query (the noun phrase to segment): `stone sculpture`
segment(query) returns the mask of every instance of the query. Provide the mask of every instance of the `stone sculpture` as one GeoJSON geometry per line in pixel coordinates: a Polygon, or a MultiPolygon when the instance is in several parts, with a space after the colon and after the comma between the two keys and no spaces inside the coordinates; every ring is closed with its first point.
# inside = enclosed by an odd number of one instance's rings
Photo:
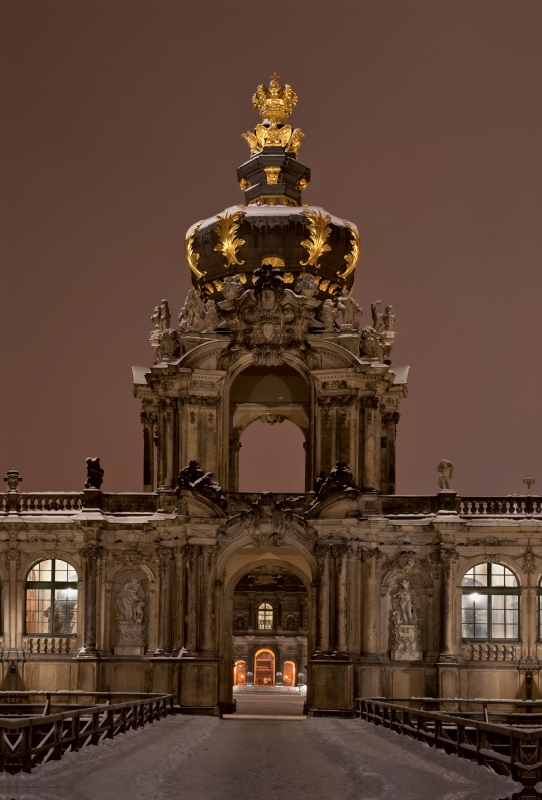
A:
{"type": "Polygon", "coordinates": [[[371,305],[371,311],[373,324],[373,328],[379,333],[383,332],[386,328],[384,317],[380,309],[381,305],[381,301],[379,300],[372,304],[371,305]]]}
{"type": "Polygon", "coordinates": [[[360,319],[362,315],[362,310],[356,301],[350,296],[347,289],[343,289],[340,296],[337,306],[338,311],[342,314],[342,327],[348,327],[354,330],[358,330],[360,319]]]}
{"type": "Polygon", "coordinates": [[[439,464],[437,468],[440,475],[438,482],[439,487],[441,491],[451,491],[450,481],[453,477],[453,471],[454,467],[452,462],[446,459],[442,459],[439,464]]]}
{"type": "Polygon", "coordinates": [[[143,610],[146,604],[144,598],[144,592],[139,578],[133,577],[127,581],[117,597],[117,604],[120,612],[119,617],[119,621],[125,622],[142,623],[144,614],[143,610]]]}
{"type": "Polygon", "coordinates": [[[339,312],[334,303],[331,299],[326,299],[323,304],[319,314],[320,319],[324,325],[324,329],[326,332],[331,331],[334,329],[335,320],[339,314],[339,312]]]}
{"type": "Polygon", "coordinates": [[[387,305],[385,310],[385,314],[383,316],[383,320],[385,325],[385,329],[391,333],[394,329],[395,322],[396,320],[396,316],[393,311],[393,307],[391,305],[387,305]]]}
{"type": "Polygon", "coordinates": [[[182,333],[191,330],[199,330],[199,324],[201,317],[199,306],[196,298],[196,294],[194,289],[189,290],[183,307],[179,315],[179,327],[182,333]]]}
{"type": "Polygon", "coordinates": [[[84,485],[84,489],[94,489],[99,490],[103,482],[104,470],[100,467],[100,458],[86,458],[87,472],[87,479],[84,485]]]}
{"type": "Polygon", "coordinates": [[[134,576],[127,581],[119,593],[116,601],[119,611],[118,617],[119,631],[119,639],[115,648],[115,655],[141,655],[143,651],[144,617],[145,597],[143,588],[140,579],[134,576]]]}
{"type": "Polygon", "coordinates": [[[262,492],[257,500],[251,503],[250,507],[231,517],[228,522],[227,528],[219,538],[223,544],[248,534],[255,546],[282,546],[284,534],[300,539],[307,543],[312,543],[313,536],[308,530],[305,521],[291,510],[285,507],[286,501],[277,502],[272,492],[262,492]]]}
{"type": "Polygon", "coordinates": [[[311,505],[324,500],[331,495],[348,490],[355,490],[359,491],[359,487],[356,484],[353,474],[345,463],[339,460],[331,470],[327,479],[322,469],[315,483],[316,498],[311,505]]]}
{"type": "Polygon", "coordinates": [[[296,281],[295,288],[296,293],[307,298],[313,298],[318,292],[318,285],[313,276],[309,273],[302,273],[296,281]]]}
{"type": "Polygon", "coordinates": [[[411,587],[409,581],[403,579],[400,590],[394,594],[392,608],[393,636],[394,640],[391,656],[393,660],[420,660],[422,656],[420,642],[419,620],[418,611],[421,604],[417,595],[411,587]]]}
{"type": "Polygon", "coordinates": [[[191,460],[188,466],[182,469],[178,476],[177,485],[179,490],[194,490],[199,492],[224,509],[228,502],[222,493],[222,487],[216,482],[212,481],[213,474],[209,472],[205,473],[200,467],[196,460],[191,460]]]}
{"type": "Polygon", "coordinates": [[[206,333],[211,333],[215,331],[217,326],[221,322],[221,317],[218,311],[216,302],[209,298],[204,304],[204,311],[202,317],[205,326],[203,332],[206,333]]]}

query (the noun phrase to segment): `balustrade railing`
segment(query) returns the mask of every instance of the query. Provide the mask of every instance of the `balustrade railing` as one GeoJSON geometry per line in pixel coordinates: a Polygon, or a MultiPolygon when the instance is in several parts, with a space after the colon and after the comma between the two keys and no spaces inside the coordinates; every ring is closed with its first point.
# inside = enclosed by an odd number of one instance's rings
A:
{"type": "MultiPolygon", "coordinates": [[[[107,513],[115,514],[130,513],[154,513],[165,504],[168,512],[172,512],[177,502],[174,496],[148,492],[132,493],[110,493],[94,492],[90,502],[84,492],[43,492],[35,493],[0,493],[0,511],[33,514],[59,513],[70,514],[78,513],[89,503],[107,513]]],[[[542,516],[542,496],[470,497],[457,497],[453,495],[380,495],[376,493],[365,497],[371,506],[371,513],[386,516],[422,516],[437,513],[441,508],[442,498],[447,499],[462,516],[511,517],[520,517],[542,516]]],[[[300,515],[308,510],[315,497],[314,492],[299,494],[278,493],[274,495],[276,502],[300,515]]],[[[248,507],[259,498],[257,493],[224,492],[228,501],[227,512],[233,515],[248,507]]]]}
{"type": "Polygon", "coordinates": [[[542,797],[535,787],[542,779],[542,713],[536,713],[535,708],[542,712],[542,701],[490,700],[467,701],[455,698],[414,698],[390,701],[379,698],[356,698],[356,716],[368,722],[388,728],[397,733],[406,735],[452,754],[474,761],[501,775],[509,775],[522,785],[522,789],[512,795],[513,800],[523,800],[542,797]],[[519,709],[514,711],[490,711],[498,706],[519,709]],[[435,710],[427,709],[430,705],[437,706],[435,710]],[[456,706],[456,710],[445,710],[451,706],[456,706]]]}
{"type": "Polygon", "coordinates": [[[22,647],[23,651],[30,655],[52,654],[68,654],[73,653],[76,649],[76,637],[64,636],[66,637],[43,636],[39,637],[35,636],[24,636],[22,642],[22,647]]]}
{"type": "Polygon", "coordinates": [[[13,774],[20,771],[29,772],[39,764],[51,760],[60,760],[67,752],[76,752],[86,745],[98,745],[104,740],[162,719],[173,712],[173,694],[94,693],[76,692],[0,692],[0,770],[13,774]],[[99,700],[90,705],[77,704],[70,708],[68,700],[87,699],[99,700]],[[63,711],[52,713],[57,703],[53,702],[52,697],[60,698],[63,711]],[[40,708],[34,700],[41,697],[45,704],[40,708]]]}

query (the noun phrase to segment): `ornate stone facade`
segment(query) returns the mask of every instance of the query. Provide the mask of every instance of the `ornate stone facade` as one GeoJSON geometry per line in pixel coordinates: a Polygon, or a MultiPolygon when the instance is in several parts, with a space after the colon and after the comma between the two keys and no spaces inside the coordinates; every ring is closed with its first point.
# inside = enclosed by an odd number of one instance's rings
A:
{"type": "Polygon", "coordinates": [[[143,491],[126,494],[102,492],[104,474],[98,458],[89,459],[86,489],[80,492],[19,492],[21,475],[10,469],[0,507],[0,574],[3,613],[0,640],[2,678],[10,688],[173,691],[183,709],[213,714],[233,707],[233,676],[236,663],[244,661],[248,681],[259,649],[268,652],[274,663],[273,681],[283,681],[287,664],[307,683],[308,713],[352,714],[356,696],[538,696],[542,651],[540,608],[542,565],[542,499],[535,497],[458,497],[451,486],[453,466],[444,458],[439,465],[439,491],[432,496],[395,495],[395,446],[400,402],[406,397],[408,368],[391,365],[396,316],[391,306],[371,305],[372,325],[360,329],[362,311],[349,295],[360,248],[358,229],[318,208],[298,205],[310,174],[280,142],[269,149],[257,135],[250,146],[262,147],[240,171],[248,203],[191,227],[184,248],[194,284],[174,328],[167,300],[156,306],[150,340],[154,355],[152,367],[134,368],[134,396],[140,401],[143,432],[143,491]],[[238,455],[242,433],[256,419],[275,424],[286,419],[299,426],[306,441],[305,493],[297,495],[240,494],[238,455]],[[40,607],[33,587],[46,581],[49,601],[40,607]],[[257,627],[260,610],[271,626],[257,627]]]}

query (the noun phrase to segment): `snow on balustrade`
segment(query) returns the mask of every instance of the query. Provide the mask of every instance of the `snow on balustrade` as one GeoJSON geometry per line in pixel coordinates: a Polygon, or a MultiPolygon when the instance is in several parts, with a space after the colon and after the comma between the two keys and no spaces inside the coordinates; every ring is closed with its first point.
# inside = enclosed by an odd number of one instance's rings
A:
{"type": "Polygon", "coordinates": [[[23,650],[29,654],[66,654],[73,653],[75,648],[75,637],[49,637],[45,636],[39,637],[32,637],[23,637],[23,650]]]}
{"type": "Polygon", "coordinates": [[[542,498],[527,496],[508,496],[506,497],[462,497],[460,503],[460,514],[466,516],[527,516],[542,515],[542,498]]]}

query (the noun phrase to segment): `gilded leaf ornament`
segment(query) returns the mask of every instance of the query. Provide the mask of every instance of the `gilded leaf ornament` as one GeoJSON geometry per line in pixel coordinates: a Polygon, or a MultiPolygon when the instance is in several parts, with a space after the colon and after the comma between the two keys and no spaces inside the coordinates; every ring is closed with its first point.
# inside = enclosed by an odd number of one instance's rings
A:
{"type": "Polygon", "coordinates": [[[241,210],[233,213],[226,213],[217,215],[218,219],[218,224],[215,231],[220,241],[214,248],[215,251],[222,252],[226,259],[226,269],[233,265],[244,265],[246,261],[239,261],[237,257],[237,252],[241,246],[245,244],[245,240],[239,238],[235,238],[240,225],[240,221],[244,213],[241,210]]]}
{"type": "Polygon", "coordinates": [[[185,240],[185,256],[188,264],[191,270],[198,279],[206,275],[207,273],[198,269],[198,264],[200,256],[199,254],[193,251],[193,243],[197,232],[202,222],[201,221],[192,226],[187,233],[185,240]]]}
{"type": "Polygon", "coordinates": [[[329,214],[324,215],[319,211],[306,210],[302,212],[307,219],[310,238],[301,242],[301,245],[308,250],[308,256],[306,262],[299,262],[301,266],[313,266],[318,269],[321,265],[318,262],[319,258],[326,252],[330,251],[331,247],[326,242],[331,232],[329,225],[331,218],[329,214]]]}
{"type": "Polygon", "coordinates": [[[355,270],[358,261],[361,249],[361,245],[359,232],[357,228],[346,220],[343,220],[344,224],[351,231],[352,237],[350,242],[352,248],[351,252],[343,257],[347,266],[345,271],[341,274],[337,271],[338,278],[345,279],[355,270]]]}

